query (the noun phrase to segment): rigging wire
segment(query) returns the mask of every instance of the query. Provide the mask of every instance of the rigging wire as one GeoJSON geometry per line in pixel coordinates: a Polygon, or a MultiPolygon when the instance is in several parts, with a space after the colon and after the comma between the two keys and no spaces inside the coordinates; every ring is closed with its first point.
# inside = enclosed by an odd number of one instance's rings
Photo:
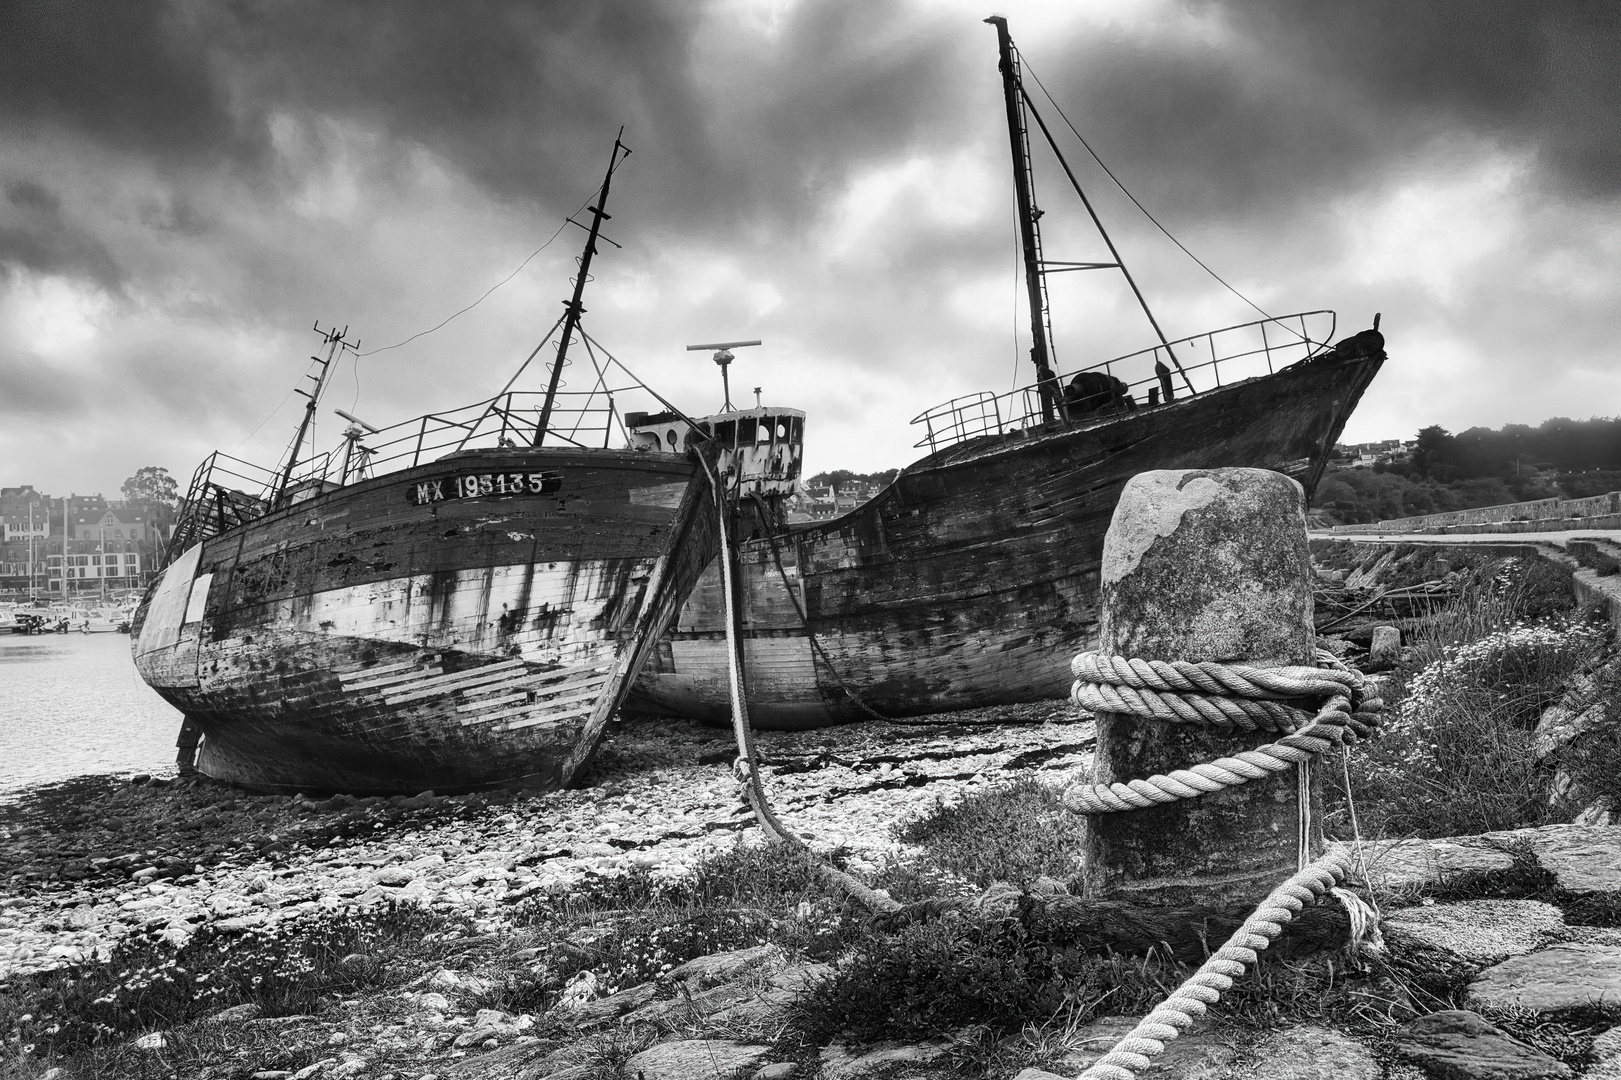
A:
{"type": "Polygon", "coordinates": [[[600,187],[586,198],[575,211],[566,216],[555,232],[539,247],[529,254],[512,272],[489,288],[476,300],[446,318],[435,326],[412,335],[398,343],[359,353],[358,356],[367,356],[401,347],[421,337],[432,333],[442,328],[454,319],[478,306],[486,298],[517,275],[531,261],[554,242],[569,224],[569,220],[588,206],[600,191],[600,187]]]}
{"type": "Polygon", "coordinates": [[[1011,393],[1017,391],[1020,382],[1021,360],[1019,348],[1019,296],[1021,288],[1021,241],[1017,205],[1012,205],[1011,223],[1012,229],[1014,272],[1011,276],[1012,298],[1011,315],[1013,326],[1011,338],[1012,362],[1013,360],[1011,393]]]}
{"type": "Polygon", "coordinates": [[[227,455],[233,455],[259,432],[280,410],[290,399],[294,391],[290,388],[282,399],[262,421],[237,444],[227,451],[227,455]]]}
{"type": "Polygon", "coordinates": [[[1021,52],[1020,57],[1021,66],[1030,76],[1078,141],[1108,177],[1151,223],[1196,264],[1230,292],[1267,319],[1298,337],[1304,337],[1274,317],[1220,276],[1170,232],[1125,186],[1100,157],[1069,119],[1055,98],[1047,89],[1021,52]]]}

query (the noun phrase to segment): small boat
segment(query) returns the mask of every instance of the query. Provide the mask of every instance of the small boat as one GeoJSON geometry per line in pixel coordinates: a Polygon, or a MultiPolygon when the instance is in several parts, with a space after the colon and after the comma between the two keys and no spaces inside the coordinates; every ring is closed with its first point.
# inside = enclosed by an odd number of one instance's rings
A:
{"type": "MultiPolygon", "coordinates": [[[[1063,697],[1070,685],[1069,658],[1096,645],[1102,542],[1122,487],[1138,471],[1242,466],[1281,470],[1312,491],[1351,412],[1386,358],[1378,326],[1336,342],[1334,312],[1317,311],[1267,318],[1152,346],[1136,353],[1062,373],[1051,365],[1045,275],[1066,270],[1118,269],[1142,298],[1101,223],[1096,223],[1112,257],[1105,263],[1055,262],[1043,256],[1030,175],[1029,118],[1048,131],[1021,83],[1021,65],[1003,20],[995,17],[1030,307],[1035,382],[1011,393],[970,395],[927,410],[915,418],[924,455],[865,503],[832,520],[789,524],[783,497],[757,500],[761,525],[738,551],[741,638],[751,721],[761,728],[805,728],[876,717],[901,717],[1063,697]]],[[[718,564],[708,569],[638,680],[627,709],[720,722],[730,717],[725,608],[718,564]]]]}
{"type": "Polygon", "coordinates": [[[717,550],[715,503],[740,451],[694,434],[699,427],[641,384],[609,386],[608,371],[631,374],[578,327],[613,171],[629,152],[617,141],[596,204],[544,395],[512,391],[517,375],[493,398],[377,429],[351,415],[342,446],[310,460],[302,458],[305,436],[336,356],[354,346],[344,331],[325,332],[326,357],[313,357],[308,406],[285,462],[272,472],[216,453],[198,468],[180,512],[167,567],[145,595],[134,619],[132,649],[142,678],[183,713],[182,765],[257,790],[380,793],[565,785],[585,762],[662,633],[717,550]],[[599,381],[587,392],[559,388],[571,341],[589,353],[599,381]],[[618,403],[642,391],[664,410],[625,416],[618,403]],[[683,435],[668,442],[652,415],[678,417],[683,435]],[[607,446],[616,426],[629,437],[622,448],[607,446]]]}
{"type": "Polygon", "coordinates": [[[54,610],[55,621],[58,625],[66,623],[66,632],[85,634],[128,632],[134,612],[133,607],[122,608],[106,605],[95,606],[81,605],[69,605],[54,610]]]}

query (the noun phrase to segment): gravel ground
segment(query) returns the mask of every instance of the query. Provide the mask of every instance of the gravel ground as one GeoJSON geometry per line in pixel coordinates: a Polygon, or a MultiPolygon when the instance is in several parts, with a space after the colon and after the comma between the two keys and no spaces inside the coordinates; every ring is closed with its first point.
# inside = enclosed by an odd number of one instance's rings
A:
{"type": "MultiPolygon", "coordinates": [[[[357,799],[256,796],[210,782],[152,778],[86,777],[25,793],[0,808],[0,979],[82,962],[132,932],[155,931],[179,945],[204,924],[244,928],[399,899],[472,916],[482,932],[500,930],[512,903],[530,896],[564,894],[589,875],[615,874],[636,866],[676,876],[711,852],[759,835],[730,766],[735,754],[728,732],[670,719],[633,718],[615,724],[579,787],[563,792],[357,799]]],[[[906,852],[893,836],[893,825],[934,805],[1018,774],[1061,776],[1089,766],[1095,730],[1065,701],[945,714],[923,724],[870,724],[757,736],[769,792],[781,816],[822,851],[844,848],[858,874],[906,852]]]]}

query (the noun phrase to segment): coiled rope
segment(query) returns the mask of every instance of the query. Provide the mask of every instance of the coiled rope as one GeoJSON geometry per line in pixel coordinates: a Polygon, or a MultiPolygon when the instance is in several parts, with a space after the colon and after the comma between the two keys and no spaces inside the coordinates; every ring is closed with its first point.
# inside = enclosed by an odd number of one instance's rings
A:
{"type": "Polygon", "coordinates": [[[1124,783],[1073,786],[1064,794],[1065,805],[1077,813],[1098,814],[1148,808],[1237,786],[1309,763],[1315,756],[1373,733],[1383,702],[1367,695],[1365,678],[1319,649],[1320,667],[1260,668],[1209,663],[1147,661],[1082,653],[1074,659],[1072,700],[1083,708],[1175,723],[1206,724],[1226,730],[1278,730],[1289,732],[1277,741],[1194,766],[1124,783]],[[1327,697],[1314,715],[1285,702],[1306,697],[1327,697]]]}
{"type": "Polygon", "coordinates": [[[1309,863],[1310,823],[1309,771],[1316,756],[1373,733],[1383,702],[1369,694],[1366,679],[1326,651],[1317,650],[1318,667],[1261,668],[1213,663],[1146,661],[1084,652],[1074,658],[1072,700],[1083,707],[1172,723],[1207,724],[1218,728],[1288,732],[1277,741],[1209,762],[1125,783],[1074,785],[1065,792],[1064,805],[1085,815],[1121,812],[1192,798],[1296,768],[1299,788],[1298,871],[1271,892],[1220,949],[1114,1047],[1081,1074],[1080,1080],[1131,1080],[1228,990],[1306,904],[1330,892],[1351,915],[1354,944],[1367,932],[1369,908],[1353,893],[1337,887],[1349,871],[1346,856],[1336,851],[1309,863]],[[1288,702],[1311,698],[1324,699],[1314,715],[1288,702]]]}

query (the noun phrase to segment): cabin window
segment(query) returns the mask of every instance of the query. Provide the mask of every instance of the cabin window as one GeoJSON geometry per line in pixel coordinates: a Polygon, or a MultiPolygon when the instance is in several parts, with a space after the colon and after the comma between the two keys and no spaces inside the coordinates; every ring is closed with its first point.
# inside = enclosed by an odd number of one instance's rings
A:
{"type": "Polygon", "coordinates": [[[795,417],[790,417],[790,429],[791,433],[790,438],[791,442],[797,445],[802,441],[802,431],[803,417],[795,417]]]}
{"type": "Polygon", "coordinates": [[[729,420],[715,424],[715,438],[722,446],[730,448],[735,446],[736,428],[735,422],[729,420]]]}
{"type": "Polygon", "coordinates": [[[672,427],[667,431],[666,440],[667,444],[673,449],[677,446],[678,438],[676,430],[672,427]]]}
{"type": "Polygon", "coordinates": [[[778,442],[785,441],[788,431],[788,426],[785,419],[779,419],[776,424],[775,429],[775,437],[778,442]]]}
{"type": "Polygon", "coordinates": [[[767,417],[760,419],[756,441],[759,443],[768,443],[772,440],[773,426],[773,422],[772,418],[767,417]]]}
{"type": "Polygon", "coordinates": [[[758,423],[757,419],[752,417],[740,417],[737,422],[737,439],[736,446],[741,447],[754,443],[757,437],[758,423]]]}

